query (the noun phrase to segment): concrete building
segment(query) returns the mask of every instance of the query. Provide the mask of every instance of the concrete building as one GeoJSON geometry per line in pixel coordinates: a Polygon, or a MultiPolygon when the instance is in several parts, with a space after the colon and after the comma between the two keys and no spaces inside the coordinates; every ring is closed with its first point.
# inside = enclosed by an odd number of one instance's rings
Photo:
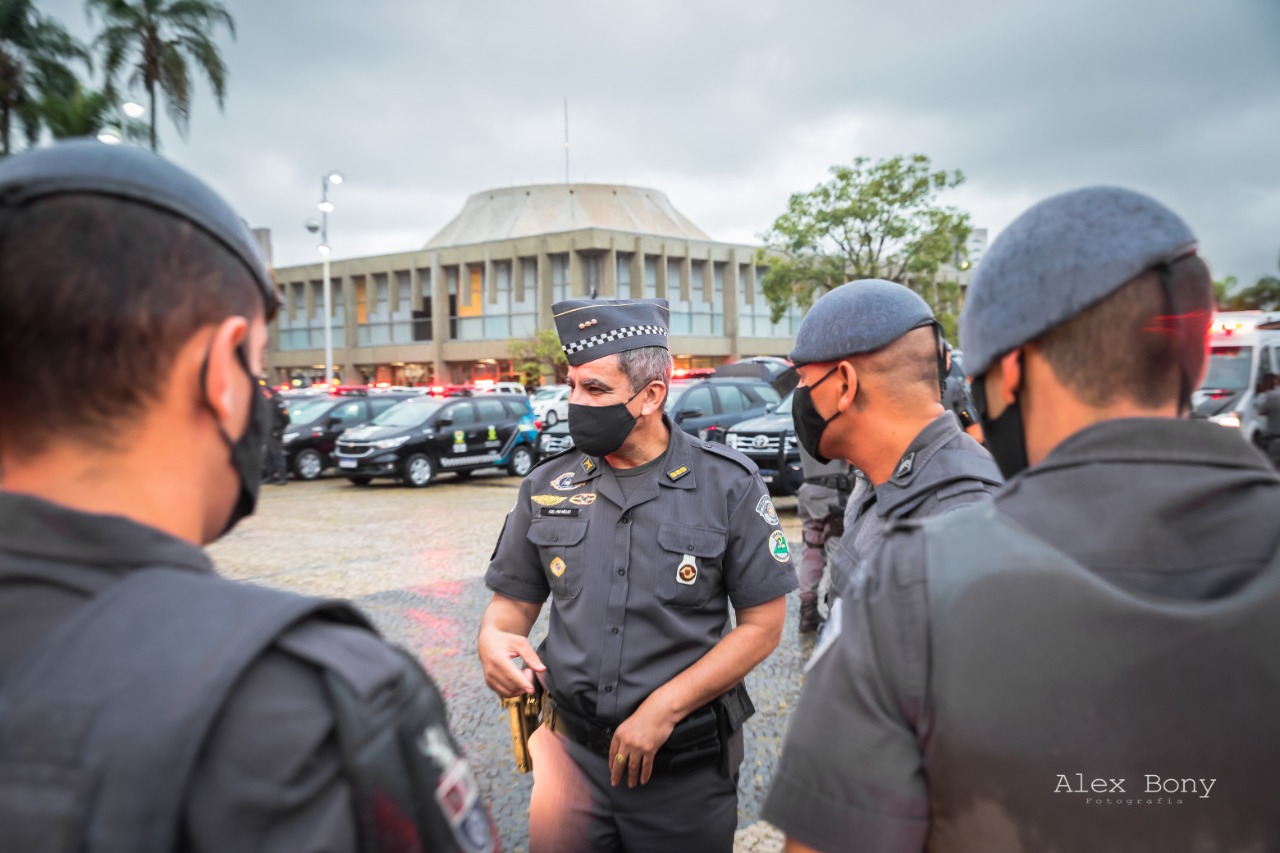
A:
{"type": "MultiPolygon", "coordinates": [[[[755,246],[716,242],[679,212],[661,191],[621,185],[555,184],[496,189],[471,195],[460,213],[417,251],[332,261],[334,365],[341,382],[468,383],[478,379],[538,380],[513,374],[509,341],[528,338],[540,329],[554,329],[550,305],[562,299],[595,295],[601,298],[663,297],[671,304],[671,349],[678,367],[712,366],[744,356],[787,354],[802,313],[794,307],[774,325],[760,286],[764,270],[755,266],[755,246]]],[[[318,262],[275,270],[283,300],[268,361],[274,382],[312,383],[324,379],[323,266],[318,262]]]]}

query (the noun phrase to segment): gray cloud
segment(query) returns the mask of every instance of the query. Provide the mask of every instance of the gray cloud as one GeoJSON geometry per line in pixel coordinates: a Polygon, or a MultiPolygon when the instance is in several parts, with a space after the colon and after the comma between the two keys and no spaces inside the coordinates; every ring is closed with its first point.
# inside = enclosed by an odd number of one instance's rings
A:
{"type": "MultiPolygon", "coordinates": [[[[1280,61],[1273,46],[1280,29],[1280,7],[1271,0],[1084,0],[1038,3],[996,0],[879,3],[820,0],[752,4],[663,0],[621,4],[566,0],[345,0],[230,0],[240,39],[224,48],[231,77],[225,115],[221,116],[201,81],[188,142],[162,127],[165,151],[225,192],[254,224],[272,227],[280,265],[314,260],[314,240],[300,226],[314,211],[321,173],[339,167],[350,179],[335,191],[332,242],[341,257],[415,248],[448,221],[470,193],[497,186],[563,179],[562,98],[570,97],[572,179],[654,185],[713,237],[747,242],[768,227],[791,193],[823,181],[828,166],[861,155],[926,152],[939,167],[963,169],[969,182],[946,200],[971,210],[976,223],[998,230],[1029,203],[1052,192],[1089,183],[1116,183],[1148,191],[1190,220],[1215,271],[1248,280],[1274,270],[1280,243],[1280,169],[1274,147],[1280,132],[1280,61]]],[[[82,34],[90,32],[75,0],[47,0],[42,5],[82,34]]]]}

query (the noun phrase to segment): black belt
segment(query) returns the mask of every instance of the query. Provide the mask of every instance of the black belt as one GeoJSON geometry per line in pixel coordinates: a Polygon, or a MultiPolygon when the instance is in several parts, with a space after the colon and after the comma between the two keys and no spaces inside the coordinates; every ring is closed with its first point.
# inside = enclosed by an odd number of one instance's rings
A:
{"type": "MultiPolygon", "coordinates": [[[[721,742],[716,714],[711,704],[693,712],[677,723],[667,741],[654,756],[654,768],[667,769],[692,765],[707,760],[719,760],[721,753],[721,742]]],[[[548,695],[543,723],[551,730],[603,757],[608,758],[616,727],[603,725],[568,711],[548,695]]]]}

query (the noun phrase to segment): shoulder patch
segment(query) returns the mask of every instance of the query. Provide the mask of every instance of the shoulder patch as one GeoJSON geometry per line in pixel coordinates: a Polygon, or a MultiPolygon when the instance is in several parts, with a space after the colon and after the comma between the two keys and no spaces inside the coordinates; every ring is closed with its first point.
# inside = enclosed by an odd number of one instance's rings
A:
{"type": "Polygon", "coordinates": [[[731,460],[752,474],[758,472],[758,466],[748,457],[738,451],[718,442],[704,442],[699,444],[695,442],[694,445],[712,453],[717,456],[731,460]]]}

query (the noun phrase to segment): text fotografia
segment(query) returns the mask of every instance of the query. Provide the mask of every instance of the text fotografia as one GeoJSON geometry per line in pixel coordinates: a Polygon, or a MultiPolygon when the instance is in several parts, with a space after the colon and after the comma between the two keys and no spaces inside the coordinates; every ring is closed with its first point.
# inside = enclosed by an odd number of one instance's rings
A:
{"type": "Polygon", "coordinates": [[[1096,778],[1086,782],[1083,773],[1071,774],[1058,774],[1054,793],[1131,795],[1127,797],[1110,797],[1086,796],[1086,804],[1131,805],[1171,805],[1183,803],[1181,797],[1172,795],[1193,795],[1201,799],[1208,799],[1217,779],[1163,777],[1156,774],[1145,774],[1141,783],[1130,783],[1124,778],[1096,778]],[[1130,793],[1127,784],[1135,790],[1130,793]]]}

